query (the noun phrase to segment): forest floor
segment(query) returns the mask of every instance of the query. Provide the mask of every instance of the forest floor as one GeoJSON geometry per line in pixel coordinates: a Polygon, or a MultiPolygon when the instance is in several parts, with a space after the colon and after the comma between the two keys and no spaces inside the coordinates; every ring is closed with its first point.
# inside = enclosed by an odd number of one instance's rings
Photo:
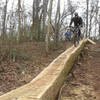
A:
{"type": "Polygon", "coordinates": [[[7,92],[25,84],[29,82],[34,78],[45,68],[59,55],[72,45],[72,43],[67,42],[59,43],[59,46],[57,48],[53,45],[55,44],[51,44],[51,48],[48,56],[46,56],[45,51],[45,46],[44,42],[28,42],[24,43],[19,44],[21,45],[15,44],[17,45],[10,45],[12,44],[0,46],[0,95],[1,95],[7,92]]]}
{"type": "Polygon", "coordinates": [[[78,61],[73,67],[74,69],[73,74],[74,72],[74,76],[73,78],[71,74],[68,74],[70,75],[66,78],[68,79],[64,82],[64,84],[61,89],[59,97],[59,100],[100,100],[100,43],[98,43],[94,46],[95,45],[89,45],[86,47],[85,54],[80,60],[81,61],[78,61]]]}

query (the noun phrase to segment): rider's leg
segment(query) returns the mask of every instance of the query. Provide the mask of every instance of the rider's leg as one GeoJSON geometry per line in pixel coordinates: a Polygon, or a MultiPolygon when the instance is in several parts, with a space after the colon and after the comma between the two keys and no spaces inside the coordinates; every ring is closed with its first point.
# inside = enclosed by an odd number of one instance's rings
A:
{"type": "Polygon", "coordinates": [[[81,30],[79,28],[79,38],[81,35],[81,30]]]}
{"type": "Polygon", "coordinates": [[[79,32],[78,37],[80,41],[81,39],[81,30],[79,28],[79,32]]]}

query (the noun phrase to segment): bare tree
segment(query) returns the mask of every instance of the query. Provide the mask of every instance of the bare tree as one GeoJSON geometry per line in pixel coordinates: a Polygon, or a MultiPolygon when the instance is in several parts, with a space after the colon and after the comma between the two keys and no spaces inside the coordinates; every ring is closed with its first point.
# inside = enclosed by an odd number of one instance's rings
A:
{"type": "Polygon", "coordinates": [[[21,37],[21,0],[18,0],[18,38],[17,36],[18,43],[20,41],[21,37]]]}
{"type": "Polygon", "coordinates": [[[49,38],[51,30],[50,31],[51,27],[51,23],[50,25],[51,21],[52,9],[53,0],[50,0],[48,12],[48,33],[47,31],[45,42],[46,40],[46,53],[48,56],[49,50],[49,38]]]}
{"type": "Polygon", "coordinates": [[[46,25],[46,20],[47,12],[48,0],[43,0],[43,34],[45,34],[45,30],[46,26],[45,23],[46,25]]]}
{"type": "Polygon", "coordinates": [[[73,4],[71,0],[67,0],[68,6],[68,12],[70,12],[71,16],[72,19],[74,13],[77,9],[77,6],[73,4]]]}
{"type": "Polygon", "coordinates": [[[95,20],[94,24],[95,22],[95,36],[97,32],[97,30],[98,18],[98,13],[99,9],[98,5],[99,7],[98,3],[99,5],[99,0],[95,0],[95,12],[94,10],[95,14],[94,12],[95,15],[94,20],[95,18],[94,22],[95,20]]]}
{"type": "Polygon", "coordinates": [[[89,17],[88,19],[89,13],[89,0],[86,0],[87,7],[86,12],[86,38],[88,34],[88,21],[89,17]]]}
{"type": "Polygon", "coordinates": [[[14,0],[13,0],[11,10],[9,14],[8,12],[8,18],[9,24],[8,22],[9,28],[9,37],[12,38],[14,34],[14,29],[16,25],[15,26],[14,18],[14,14],[13,10],[14,6],[14,0]]]}
{"type": "Polygon", "coordinates": [[[6,35],[6,22],[7,12],[7,8],[8,0],[6,0],[5,7],[4,5],[4,10],[3,23],[3,30],[2,28],[3,39],[3,41],[6,35]]]}
{"type": "Polygon", "coordinates": [[[57,9],[55,19],[55,43],[57,47],[58,42],[59,32],[60,26],[59,28],[60,22],[59,24],[60,20],[60,0],[58,0],[57,9]]]}
{"type": "Polygon", "coordinates": [[[100,14],[99,16],[99,42],[100,40],[100,14]]]}
{"type": "Polygon", "coordinates": [[[92,30],[92,22],[93,20],[95,7],[94,0],[92,0],[90,5],[90,9],[89,20],[89,38],[92,30]]]}
{"type": "Polygon", "coordinates": [[[41,14],[40,13],[41,7],[40,6],[41,0],[33,0],[33,19],[32,17],[33,20],[32,27],[31,40],[34,38],[37,40],[40,38],[40,21],[41,19],[40,18],[41,14]]]}

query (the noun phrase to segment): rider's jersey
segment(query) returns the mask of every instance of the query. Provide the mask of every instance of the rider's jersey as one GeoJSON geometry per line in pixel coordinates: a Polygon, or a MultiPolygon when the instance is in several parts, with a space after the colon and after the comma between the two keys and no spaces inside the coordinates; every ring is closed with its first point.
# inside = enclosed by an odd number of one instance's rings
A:
{"type": "Polygon", "coordinates": [[[71,20],[70,25],[70,27],[72,23],[74,23],[74,27],[75,25],[76,27],[81,25],[82,27],[83,20],[82,22],[82,18],[78,16],[79,17],[73,17],[71,20]]]}

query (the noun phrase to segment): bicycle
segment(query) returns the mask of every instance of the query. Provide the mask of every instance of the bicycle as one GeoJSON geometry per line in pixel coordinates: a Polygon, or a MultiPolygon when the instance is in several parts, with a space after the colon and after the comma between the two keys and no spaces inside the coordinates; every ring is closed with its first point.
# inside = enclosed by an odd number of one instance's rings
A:
{"type": "Polygon", "coordinates": [[[73,42],[75,47],[79,44],[80,38],[79,34],[80,28],[81,27],[71,27],[71,29],[73,33],[73,42]]]}

